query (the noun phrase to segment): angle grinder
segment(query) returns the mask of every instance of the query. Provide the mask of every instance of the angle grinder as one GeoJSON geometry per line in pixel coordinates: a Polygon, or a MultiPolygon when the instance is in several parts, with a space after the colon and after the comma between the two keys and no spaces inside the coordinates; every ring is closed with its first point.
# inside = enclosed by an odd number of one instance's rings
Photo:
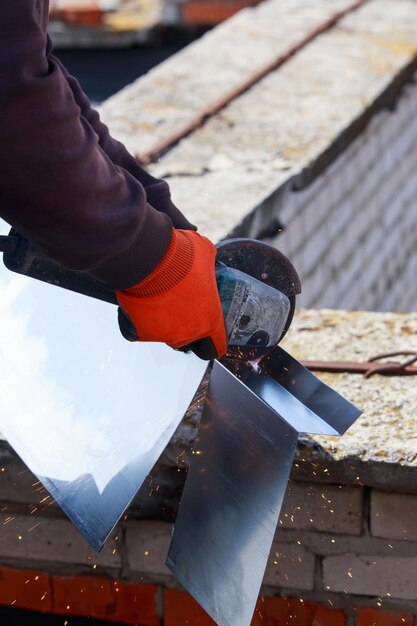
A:
{"type": "MultiPolygon", "coordinates": [[[[295,306],[295,296],[301,291],[299,278],[292,264],[281,252],[264,242],[242,238],[223,241],[217,245],[218,253],[216,261],[216,278],[226,327],[228,346],[231,350],[238,348],[242,357],[247,349],[250,355],[255,354],[254,350],[259,350],[263,353],[267,348],[275,345],[283,338],[291,323],[295,306]]],[[[114,291],[106,287],[96,279],[82,272],[66,270],[41,252],[29,241],[12,228],[8,236],[0,236],[0,250],[4,251],[3,258],[4,264],[10,270],[58,286],[118,305],[117,299],[114,291]]],[[[132,339],[132,335],[119,308],[119,323],[122,334],[127,339],[132,339]]]]}
{"type": "Polygon", "coordinates": [[[224,316],[229,347],[259,348],[264,349],[278,344],[287,332],[293,318],[295,307],[295,297],[301,290],[299,277],[291,262],[277,249],[261,241],[249,239],[230,239],[217,244],[218,253],[216,263],[217,283],[224,316]]]}

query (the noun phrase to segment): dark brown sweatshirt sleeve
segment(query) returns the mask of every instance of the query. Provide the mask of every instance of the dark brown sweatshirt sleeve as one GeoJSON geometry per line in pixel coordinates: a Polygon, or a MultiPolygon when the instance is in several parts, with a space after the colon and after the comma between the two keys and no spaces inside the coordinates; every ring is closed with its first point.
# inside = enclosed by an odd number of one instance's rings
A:
{"type": "Polygon", "coordinates": [[[186,229],[196,229],[177,208],[172,201],[168,184],[164,180],[156,179],[148,173],[128,151],[122,143],[116,140],[110,135],[108,127],[101,120],[99,114],[92,106],[89,99],[82,89],[77,79],[71,75],[58,59],[52,53],[52,44],[48,37],[47,55],[49,60],[58,65],[65,76],[83,116],[92,127],[98,136],[100,146],[115,164],[125,169],[141,183],[145,189],[148,202],[155,208],[169,216],[175,228],[186,229]]]}
{"type": "Polygon", "coordinates": [[[47,60],[47,40],[48,2],[44,0],[2,0],[0,11],[0,35],[2,47],[0,58],[0,215],[48,255],[67,268],[89,272],[114,289],[126,289],[150,274],[165,254],[172,236],[172,223],[168,216],[148,204],[145,188],[126,169],[115,164],[100,146],[97,134],[82,114],[72,91],[58,64],[53,59],[47,60]]]}

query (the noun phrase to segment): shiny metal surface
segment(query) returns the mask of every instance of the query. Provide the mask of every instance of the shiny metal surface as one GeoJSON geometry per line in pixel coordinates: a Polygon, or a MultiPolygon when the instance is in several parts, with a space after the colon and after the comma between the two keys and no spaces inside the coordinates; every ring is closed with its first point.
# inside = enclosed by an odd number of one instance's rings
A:
{"type": "Polygon", "coordinates": [[[271,401],[271,407],[279,411],[283,407],[278,401],[279,395],[277,391],[279,387],[283,388],[314,415],[317,422],[307,419],[305,423],[298,423],[294,421],[291,411],[286,410],[280,414],[301,432],[319,434],[337,434],[341,435],[354,423],[361,413],[355,406],[321,381],[311,372],[290,355],[278,346],[267,353],[258,363],[259,370],[264,374],[258,379],[251,374],[248,386],[267,402],[271,401]],[[266,390],[274,386],[274,391],[266,395],[266,390]]]}
{"type": "Polygon", "coordinates": [[[224,360],[214,365],[193,459],[183,494],[168,557],[167,564],[180,582],[220,626],[249,626],[258,596],[282,504],[299,432],[339,434],[348,428],[360,414],[354,406],[324,384],[278,347],[257,363],[248,363],[224,360]]]}
{"type": "Polygon", "coordinates": [[[157,460],[179,423],[190,402],[208,365],[192,354],[179,353],[161,344],[131,344],[121,337],[117,324],[117,310],[114,306],[11,273],[4,268],[0,269],[0,431],[22,459],[38,477],[95,549],[99,549],[157,460]]]}

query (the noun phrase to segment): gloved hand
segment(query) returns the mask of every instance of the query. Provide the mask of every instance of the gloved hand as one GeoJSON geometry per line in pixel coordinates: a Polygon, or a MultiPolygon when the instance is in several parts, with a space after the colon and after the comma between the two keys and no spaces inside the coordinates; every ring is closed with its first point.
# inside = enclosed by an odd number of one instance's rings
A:
{"type": "Polygon", "coordinates": [[[164,342],[175,349],[188,346],[201,358],[208,360],[225,355],[227,347],[225,325],[215,275],[215,260],[217,252],[215,246],[206,238],[193,231],[174,229],[170,245],[162,261],[148,277],[136,285],[124,291],[117,291],[116,295],[121,308],[125,315],[119,313],[119,322],[123,335],[132,340],[164,342]],[[131,336],[127,337],[126,314],[132,326],[131,336]]]}

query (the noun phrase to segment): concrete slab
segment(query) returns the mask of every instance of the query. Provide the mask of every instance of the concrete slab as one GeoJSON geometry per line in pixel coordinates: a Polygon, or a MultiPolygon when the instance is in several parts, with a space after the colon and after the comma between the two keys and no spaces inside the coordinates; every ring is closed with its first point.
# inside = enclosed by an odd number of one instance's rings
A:
{"type": "MultiPolygon", "coordinates": [[[[389,377],[378,375],[365,379],[361,374],[318,374],[321,379],[362,409],[363,414],[342,438],[320,436],[305,438],[299,447],[292,475],[299,480],[314,478],[323,482],[338,482],[370,485],[386,489],[417,493],[417,392],[416,377],[389,377]]],[[[298,310],[290,330],[282,346],[298,359],[343,360],[366,361],[375,354],[412,349],[417,331],[417,313],[397,314],[352,311],[348,312],[328,310],[317,311],[298,310]]]]}
{"type": "Polygon", "coordinates": [[[114,135],[125,144],[131,152],[137,155],[152,149],[155,145],[190,122],[193,118],[246,80],[254,73],[281,54],[334,14],[352,3],[348,0],[273,0],[240,12],[173,57],[152,70],[148,75],[133,83],[105,102],[101,109],[102,116],[114,135]]]}

